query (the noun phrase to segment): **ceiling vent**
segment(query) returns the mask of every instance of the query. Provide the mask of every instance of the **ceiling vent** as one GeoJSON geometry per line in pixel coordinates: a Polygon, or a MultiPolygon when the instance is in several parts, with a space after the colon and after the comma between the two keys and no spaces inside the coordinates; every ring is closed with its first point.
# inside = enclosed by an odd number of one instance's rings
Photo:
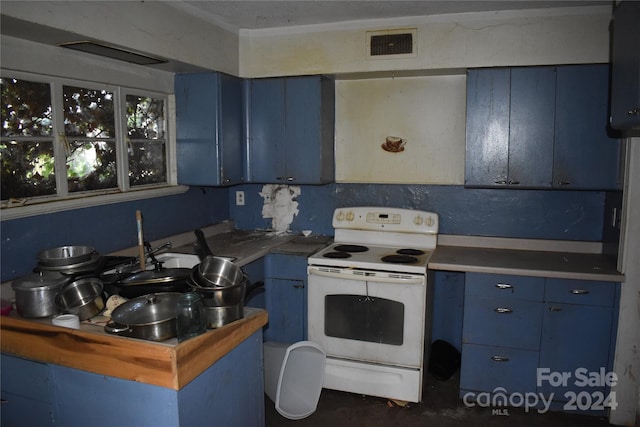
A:
{"type": "Polygon", "coordinates": [[[59,44],[61,47],[98,55],[109,58],[128,62],[140,65],[154,65],[168,62],[167,60],[149,56],[144,54],[138,53],[123,49],[109,46],[91,41],[79,41],[59,44]]]}
{"type": "Polygon", "coordinates": [[[375,31],[367,32],[367,57],[371,59],[376,58],[395,58],[416,57],[416,41],[417,29],[398,29],[396,30],[375,31]]]}

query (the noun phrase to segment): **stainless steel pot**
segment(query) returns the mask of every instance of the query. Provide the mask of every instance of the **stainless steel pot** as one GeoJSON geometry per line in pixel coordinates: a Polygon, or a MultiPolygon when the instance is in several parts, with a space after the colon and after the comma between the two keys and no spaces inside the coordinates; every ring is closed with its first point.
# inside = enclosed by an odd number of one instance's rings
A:
{"type": "Polygon", "coordinates": [[[60,246],[62,247],[52,248],[38,252],[37,259],[42,266],[57,267],[62,267],[71,265],[75,265],[90,261],[95,253],[95,248],[88,246],[60,246]]]}
{"type": "Polygon", "coordinates": [[[209,307],[205,306],[206,327],[209,329],[219,328],[234,321],[241,319],[244,311],[243,304],[237,304],[237,305],[218,307],[209,307]]]}
{"type": "Polygon", "coordinates": [[[204,287],[227,287],[237,285],[245,279],[245,275],[241,268],[237,266],[232,262],[224,258],[212,256],[208,256],[198,264],[195,278],[198,284],[204,287]]]}
{"type": "Polygon", "coordinates": [[[103,282],[97,278],[83,278],[70,283],[62,288],[56,297],[56,304],[60,311],[77,315],[81,321],[91,318],[101,312],[104,307],[103,282]]]}
{"type": "Polygon", "coordinates": [[[72,278],[56,272],[44,271],[32,274],[16,279],[11,283],[15,294],[17,313],[24,317],[48,317],[59,313],[59,310],[55,302],[56,296],[61,289],[67,284],[71,282],[72,278]]]}
{"type": "Polygon", "coordinates": [[[247,276],[243,274],[242,280],[232,286],[218,287],[212,287],[202,286],[193,275],[186,281],[193,291],[198,293],[203,300],[204,307],[221,306],[229,306],[243,303],[246,293],[249,280],[247,276]]]}
{"type": "Polygon", "coordinates": [[[166,293],[149,294],[132,299],[116,307],[111,314],[112,323],[107,324],[104,328],[106,332],[130,337],[154,341],[163,341],[177,336],[176,325],[176,317],[177,301],[182,294],[177,292],[164,292],[166,293]]]}

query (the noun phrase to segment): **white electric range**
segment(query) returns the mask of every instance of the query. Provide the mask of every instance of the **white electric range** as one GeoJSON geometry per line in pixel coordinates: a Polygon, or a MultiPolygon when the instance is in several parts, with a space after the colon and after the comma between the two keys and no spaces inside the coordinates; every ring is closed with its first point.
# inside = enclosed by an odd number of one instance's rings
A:
{"type": "Polygon", "coordinates": [[[429,352],[431,326],[432,288],[428,278],[427,263],[437,243],[438,215],[431,212],[385,207],[351,207],[336,209],[332,223],[335,230],[334,243],[310,257],[308,261],[308,339],[321,345],[327,354],[324,387],[344,391],[416,402],[422,399],[423,376],[429,352]]]}

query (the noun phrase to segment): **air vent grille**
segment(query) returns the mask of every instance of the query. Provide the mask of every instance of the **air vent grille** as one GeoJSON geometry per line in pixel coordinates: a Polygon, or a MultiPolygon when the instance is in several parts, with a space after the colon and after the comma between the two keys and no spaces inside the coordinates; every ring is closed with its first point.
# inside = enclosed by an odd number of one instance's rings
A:
{"type": "Polygon", "coordinates": [[[395,30],[387,30],[383,31],[367,32],[367,56],[370,58],[382,58],[386,57],[391,58],[416,57],[416,29],[397,29],[395,30]]]}
{"type": "Polygon", "coordinates": [[[410,33],[405,33],[403,34],[393,34],[372,36],[371,40],[370,55],[373,56],[404,54],[410,54],[413,50],[413,35],[410,33]]]}

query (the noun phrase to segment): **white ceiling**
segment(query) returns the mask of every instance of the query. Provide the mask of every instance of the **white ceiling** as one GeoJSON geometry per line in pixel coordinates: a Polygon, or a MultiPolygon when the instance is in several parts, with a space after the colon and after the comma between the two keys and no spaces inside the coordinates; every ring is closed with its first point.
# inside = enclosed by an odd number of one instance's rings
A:
{"type": "Polygon", "coordinates": [[[324,24],[350,21],[434,15],[455,13],[559,7],[602,5],[612,4],[612,0],[501,0],[496,1],[474,0],[437,0],[405,1],[401,0],[371,1],[362,0],[350,1],[344,0],[322,1],[317,0],[255,1],[172,0],[165,3],[182,12],[205,19],[230,29],[257,29],[317,24],[324,24]]]}

